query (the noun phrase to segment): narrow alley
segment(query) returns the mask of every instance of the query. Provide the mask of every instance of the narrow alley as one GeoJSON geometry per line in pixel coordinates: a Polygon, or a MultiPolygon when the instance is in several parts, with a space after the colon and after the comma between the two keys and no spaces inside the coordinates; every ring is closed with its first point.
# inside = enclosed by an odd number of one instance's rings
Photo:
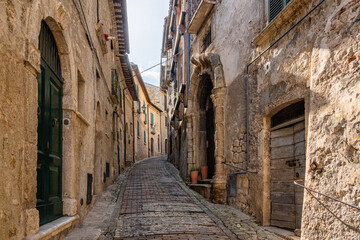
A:
{"type": "Polygon", "coordinates": [[[107,189],[88,215],[83,224],[77,227],[65,240],[93,239],[216,239],[283,239],[257,225],[254,218],[248,216],[228,205],[213,204],[207,201],[201,196],[188,188],[182,180],[174,166],[163,157],[157,157],[144,160],[135,165],[119,177],[118,181],[107,189]]]}

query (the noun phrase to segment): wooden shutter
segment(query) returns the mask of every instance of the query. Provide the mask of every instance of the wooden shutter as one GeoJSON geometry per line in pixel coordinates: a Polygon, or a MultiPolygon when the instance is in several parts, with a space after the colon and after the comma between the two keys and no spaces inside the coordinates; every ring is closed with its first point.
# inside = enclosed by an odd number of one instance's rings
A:
{"type": "Polygon", "coordinates": [[[152,112],[150,116],[151,116],[151,125],[155,124],[154,123],[154,117],[152,112]]]}

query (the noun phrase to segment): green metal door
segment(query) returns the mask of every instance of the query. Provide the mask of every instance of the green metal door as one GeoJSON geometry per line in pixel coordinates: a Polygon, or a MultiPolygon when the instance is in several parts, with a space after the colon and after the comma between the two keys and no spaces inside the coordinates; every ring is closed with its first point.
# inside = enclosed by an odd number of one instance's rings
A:
{"type": "Polygon", "coordinates": [[[62,83],[61,78],[60,63],[55,41],[48,26],[43,21],[40,37],[41,65],[41,74],[38,79],[38,139],[37,182],[37,207],[40,217],[40,225],[44,224],[62,216],[62,193],[61,189],[62,171],[62,83]]]}

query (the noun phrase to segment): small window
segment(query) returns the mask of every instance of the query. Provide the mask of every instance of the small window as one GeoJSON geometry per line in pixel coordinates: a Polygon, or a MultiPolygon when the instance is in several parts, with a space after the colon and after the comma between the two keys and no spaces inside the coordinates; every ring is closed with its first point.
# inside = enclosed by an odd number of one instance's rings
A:
{"type": "Polygon", "coordinates": [[[269,22],[271,22],[286,6],[291,0],[269,0],[269,22]]]}
{"type": "Polygon", "coordinates": [[[206,34],[202,41],[202,46],[201,48],[203,53],[208,47],[209,47],[212,42],[212,40],[211,27],[208,32],[206,34]]]}
{"type": "Polygon", "coordinates": [[[137,121],[137,136],[140,137],[140,128],[139,121],[137,121]]]}
{"type": "Polygon", "coordinates": [[[83,77],[81,75],[79,71],[78,72],[78,93],[77,95],[78,111],[83,114],[85,113],[85,81],[83,77]]]}

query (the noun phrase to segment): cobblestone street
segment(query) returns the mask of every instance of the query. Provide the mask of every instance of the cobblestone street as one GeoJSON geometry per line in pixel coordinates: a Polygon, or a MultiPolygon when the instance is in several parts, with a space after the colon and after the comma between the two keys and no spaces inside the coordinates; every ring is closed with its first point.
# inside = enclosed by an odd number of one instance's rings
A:
{"type": "Polygon", "coordinates": [[[117,183],[111,186],[100,198],[82,225],[69,235],[66,239],[184,239],[283,239],[257,225],[254,219],[227,205],[212,204],[199,195],[188,188],[180,178],[176,169],[163,158],[151,158],[138,163],[119,178],[117,183]],[[109,208],[105,207],[108,203],[109,208]]]}

